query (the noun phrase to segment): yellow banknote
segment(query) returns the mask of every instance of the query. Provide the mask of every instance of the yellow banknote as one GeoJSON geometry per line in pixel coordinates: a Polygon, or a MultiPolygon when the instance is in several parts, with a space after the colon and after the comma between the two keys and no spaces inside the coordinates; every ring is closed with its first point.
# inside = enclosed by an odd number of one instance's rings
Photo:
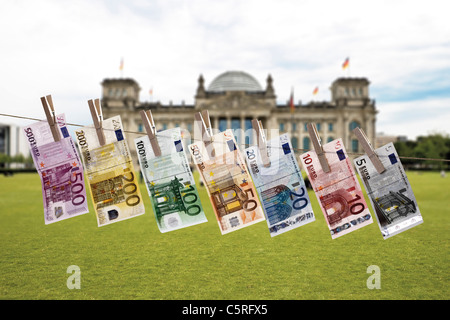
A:
{"type": "Polygon", "coordinates": [[[143,214],[145,210],[128,147],[121,128],[120,117],[117,116],[110,119],[115,121],[104,120],[103,125],[106,133],[108,129],[108,125],[112,126],[114,134],[105,134],[107,143],[102,146],[98,146],[98,140],[95,129],[91,127],[86,127],[76,132],[78,143],[81,149],[82,156],[85,166],[94,207],[97,216],[98,226],[102,226],[143,214]]]}

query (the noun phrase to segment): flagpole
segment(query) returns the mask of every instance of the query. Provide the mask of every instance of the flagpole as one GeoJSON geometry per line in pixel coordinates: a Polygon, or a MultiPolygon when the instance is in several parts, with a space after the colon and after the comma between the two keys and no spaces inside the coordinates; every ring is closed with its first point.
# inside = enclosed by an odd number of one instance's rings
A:
{"type": "Polygon", "coordinates": [[[292,86],[291,89],[291,100],[290,102],[292,103],[293,107],[289,106],[294,109],[291,109],[291,125],[290,123],[291,128],[292,136],[294,135],[293,124],[293,117],[295,110],[294,93],[293,93],[294,91],[292,86]]]}

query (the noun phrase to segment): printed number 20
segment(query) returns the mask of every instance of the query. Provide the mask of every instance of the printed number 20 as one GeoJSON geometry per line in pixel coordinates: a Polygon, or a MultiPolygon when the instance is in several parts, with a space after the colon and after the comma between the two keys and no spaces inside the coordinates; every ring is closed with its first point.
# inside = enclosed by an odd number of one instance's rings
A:
{"type": "Polygon", "coordinates": [[[308,201],[307,198],[304,197],[306,191],[304,187],[302,187],[301,190],[302,192],[299,194],[295,193],[291,191],[291,195],[290,193],[291,200],[293,200],[293,204],[292,205],[294,209],[299,210],[303,209],[304,208],[308,205],[308,201]],[[294,201],[294,196],[298,197],[294,201]]]}

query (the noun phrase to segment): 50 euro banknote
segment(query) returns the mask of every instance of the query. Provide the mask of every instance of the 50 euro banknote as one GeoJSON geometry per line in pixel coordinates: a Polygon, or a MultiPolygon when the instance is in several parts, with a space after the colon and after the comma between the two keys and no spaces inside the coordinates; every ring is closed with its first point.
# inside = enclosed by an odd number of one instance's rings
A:
{"type": "Polygon", "coordinates": [[[353,169],[351,161],[348,157],[345,148],[341,139],[337,139],[323,145],[326,158],[330,167],[330,172],[324,172],[321,166],[317,155],[315,151],[310,151],[299,156],[306,171],[323,213],[328,225],[332,238],[334,239],[372,223],[372,219],[358,180],[353,169]]]}
{"type": "Polygon", "coordinates": [[[98,226],[102,226],[137,216],[143,214],[145,210],[129,150],[124,134],[120,116],[115,116],[103,121],[103,130],[106,142],[103,146],[100,145],[96,130],[93,126],[88,126],[75,131],[81,152],[84,165],[87,175],[94,207],[97,216],[98,226]]]}
{"type": "Polygon", "coordinates": [[[229,129],[226,131],[213,135],[211,145],[214,150],[214,155],[210,155],[202,141],[191,144],[188,148],[202,180],[205,185],[222,234],[228,233],[264,220],[264,215],[258,197],[257,193],[247,169],[245,162],[237,146],[232,131],[229,129]]]}
{"type": "Polygon", "coordinates": [[[30,149],[34,164],[41,179],[43,199],[45,224],[49,224],[86,213],[88,212],[88,207],[85,188],[82,162],[76,149],[74,141],[70,136],[66,126],[64,113],[56,116],[56,121],[59,129],[61,140],[55,141],[51,132],[48,122],[44,121],[37,122],[23,128],[30,149]]]}
{"type": "Polygon", "coordinates": [[[162,233],[202,223],[207,222],[193,176],[184,150],[181,132],[181,128],[176,128],[158,132],[157,139],[162,155],[156,158],[148,136],[143,136],[134,140],[139,160],[141,171],[148,191],[158,227],[162,233]]]}
{"type": "Polygon", "coordinates": [[[385,239],[409,229],[422,223],[423,220],[410,184],[393,143],[389,143],[375,150],[377,155],[386,170],[380,174],[376,169],[367,155],[356,158],[354,161],[355,166],[360,176],[375,213],[383,238],[385,239]]]}
{"type": "Polygon", "coordinates": [[[261,199],[270,234],[272,237],[306,224],[315,221],[315,217],[303,178],[290,142],[288,133],[267,141],[267,149],[270,162],[270,167],[264,167],[258,146],[253,146],[246,149],[245,153],[247,164],[257,190],[261,199]]]}

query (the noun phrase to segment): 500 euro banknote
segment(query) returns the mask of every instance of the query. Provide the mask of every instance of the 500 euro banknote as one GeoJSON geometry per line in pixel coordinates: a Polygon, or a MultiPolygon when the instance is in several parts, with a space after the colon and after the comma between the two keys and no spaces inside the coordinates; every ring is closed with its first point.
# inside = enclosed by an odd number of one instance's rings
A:
{"type": "Polygon", "coordinates": [[[254,186],[242,156],[236,144],[232,131],[229,129],[225,131],[212,136],[212,146],[215,152],[214,156],[210,157],[206,149],[205,144],[201,141],[189,145],[189,150],[195,164],[205,185],[222,234],[228,233],[264,220],[264,215],[254,186]]]}
{"type": "Polygon", "coordinates": [[[65,117],[63,113],[56,117],[61,139],[56,142],[53,137],[48,122],[44,121],[37,122],[23,128],[25,136],[26,136],[35,166],[40,176],[42,188],[45,224],[49,224],[89,212],[84,181],[83,166],[73,140],[70,136],[65,123],[65,117]]]}
{"type": "Polygon", "coordinates": [[[158,132],[157,139],[162,155],[156,158],[148,136],[143,136],[134,140],[139,159],[140,166],[150,198],[158,227],[161,232],[171,231],[205,222],[207,222],[191,170],[183,147],[183,144],[180,127],[168,130],[158,132]]]}
{"type": "Polygon", "coordinates": [[[120,116],[115,116],[103,121],[103,130],[106,142],[103,146],[100,146],[96,130],[93,126],[88,126],[76,131],[77,140],[80,148],[84,165],[87,175],[94,206],[98,222],[98,226],[102,226],[137,216],[143,214],[145,210],[128,147],[125,139],[120,116]]]}
{"type": "Polygon", "coordinates": [[[245,153],[247,164],[257,190],[261,199],[270,234],[272,237],[306,224],[315,221],[315,218],[309,198],[303,178],[290,142],[289,134],[283,134],[276,138],[267,141],[267,149],[269,154],[270,166],[264,167],[262,161],[260,151],[257,146],[253,146],[246,149],[245,153]]]}
{"type": "Polygon", "coordinates": [[[368,156],[364,155],[355,159],[354,163],[360,176],[375,212],[380,229],[384,239],[409,229],[423,222],[414,194],[394,146],[392,142],[375,150],[375,152],[386,170],[380,174],[375,168],[368,156]]]}
{"type": "Polygon", "coordinates": [[[315,151],[310,151],[299,156],[306,171],[328,225],[332,238],[334,239],[372,223],[372,219],[361,189],[350,160],[347,155],[341,138],[322,145],[331,171],[326,174],[322,169],[317,155],[315,151]]]}

